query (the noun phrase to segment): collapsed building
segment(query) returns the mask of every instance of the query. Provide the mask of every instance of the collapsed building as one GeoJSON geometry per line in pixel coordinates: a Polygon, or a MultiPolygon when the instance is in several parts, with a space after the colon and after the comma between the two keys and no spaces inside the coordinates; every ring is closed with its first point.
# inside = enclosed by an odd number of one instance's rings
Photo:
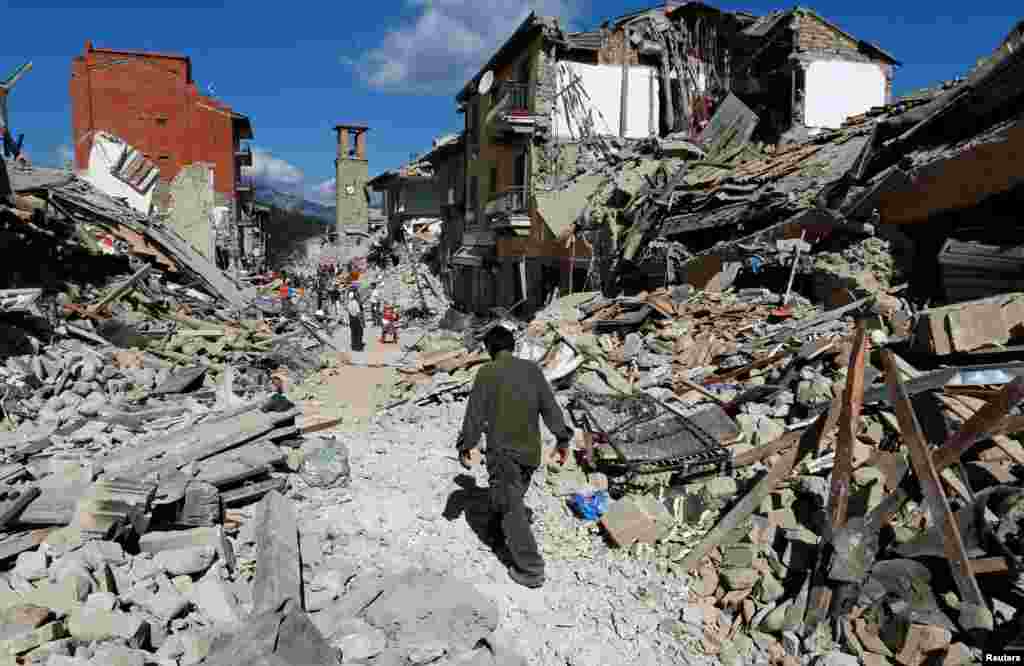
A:
{"type": "MultiPolygon", "coordinates": [[[[791,265],[792,252],[780,250],[779,241],[790,243],[803,236],[817,251],[840,247],[843,240],[876,234],[887,246],[916,294],[925,300],[953,302],[1016,290],[1016,238],[1011,226],[997,223],[1012,214],[1021,192],[1011,158],[1019,149],[1020,57],[1021,31],[1018,25],[989,57],[965,78],[911,95],[847,119],[843,126],[776,149],[739,143],[704,158],[661,163],[662,178],[623,192],[624,169],[606,182],[604,190],[593,197],[590,218],[576,220],[578,236],[590,238],[609,228],[617,240],[613,273],[622,288],[664,281],[725,288],[756,263],[791,265]]],[[[873,289],[853,278],[844,286],[865,292],[873,289]]],[[[796,272],[806,273],[816,265],[808,254],[796,272]]],[[[815,297],[826,298],[831,289],[816,289],[815,297]]]]}
{"type": "Polygon", "coordinates": [[[802,140],[841,125],[846,118],[890,101],[893,72],[899,63],[882,49],[849,34],[812,11],[799,8],[762,17],[722,11],[699,2],[636,12],[607,22],[592,32],[565,32],[556,19],[531,14],[456,97],[460,111],[465,114],[466,213],[451,268],[464,292],[456,301],[468,311],[483,312],[494,306],[523,308],[516,313],[526,316],[544,303],[555,288],[568,289],[598,282],[593,260],[604,253],[591,242],[573,243],[571,228],[604,180],[602,170],[627,162],[639,150],[657,151],[659,156],[706,156],[709,151],[694,142],[716,126],[712,117],[723,108],[730,114],[712,133],[720,139],[740,132],[744,140],[727,142],[734,149],[753,137],[765,142],[802,140]],[[841,76],[851,84],[835,88],[841,76]]]}
{"type": "Polygon", "coordinates": [[[266,236],[261,216],[254,207],[252,179],[243,172],[254,164],[251,148],[241,142],[254,138],[250,119],[222,102],[199,91],[193,79],[191,59],[183,55],[95,47],[87,41],[83,54],[74,58],[71,69],[70,89],[75,168],[93,185],[124,199],[139,213],[160,215],[197,250],[223,268],[234,266],[256,268],[266,254],[266,236]]]}

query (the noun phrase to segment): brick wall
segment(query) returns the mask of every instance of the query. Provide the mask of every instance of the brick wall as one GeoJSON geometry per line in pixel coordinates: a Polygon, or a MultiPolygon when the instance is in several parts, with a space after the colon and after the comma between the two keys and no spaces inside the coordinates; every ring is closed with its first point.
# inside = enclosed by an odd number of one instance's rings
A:
{"type": "Polygon", "coordinates": [[[814,16],[805,13],[799,15],[798,32],[798,48],[805,50],[857,50],[857,43],[843,35],[814,16]]]}
{"type": "Polygon", "coordinates": [[[86,167],[91,146],[91,131],[103,130],[114,134],[138,149],[159,166],[162,181],[171,182],[185,166],[199,161],[213,163],[215,171],[215,190],[231,199],[235,197],[236,170],[233,125],[230,108],[199,93],[189,76],[190,65],[188,59],[135,54],[94,51],[87,48],[84,54],[73,59],[70,92],[72,104],[72,131],[75,144],[75,167],[86,167]]]}
{"type": "Polygon", "coordinates": [[[624,59],[628,65],[640,65],[638,52],[628,43],[626,31],[622,26],[608,34],[603,48],[598,51],[598,64],[611,65],[618,64],[622,65],[624,59]],[[622,52],[625,45],[625,54],[622,52]]]}

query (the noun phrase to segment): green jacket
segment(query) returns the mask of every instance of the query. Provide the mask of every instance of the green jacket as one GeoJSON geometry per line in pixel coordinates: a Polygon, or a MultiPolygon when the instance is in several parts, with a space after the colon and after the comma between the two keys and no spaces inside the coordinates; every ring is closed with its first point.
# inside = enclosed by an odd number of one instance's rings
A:
{"type": "Polygon", "coordinates": [[[478,373],[467,405],[460,437],[457,446],[460,452],[476,447],[481,434],[486,432],[488,449],[508,451],[522,464],[539,467],[542,457],[539,417],[543,416],[546,425],[558,441],[560,447],[567,447],[573,431],[567,427],[560,407],[557,403],[550,385],[537,364],[517,357],[507,351],[501,351],[493,361],[483,366],[478,373]]]}

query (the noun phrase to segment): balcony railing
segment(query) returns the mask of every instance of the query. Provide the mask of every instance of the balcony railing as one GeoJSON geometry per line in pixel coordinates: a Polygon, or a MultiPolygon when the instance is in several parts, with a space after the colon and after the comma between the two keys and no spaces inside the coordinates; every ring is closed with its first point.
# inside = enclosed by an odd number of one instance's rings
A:
{"type": "Polygon", "coordinates": [[[510,98],[507,108],[511,111],[527,111],[529,108],[529,86],[527,83],[515,82],[501,82],[499,94],[501,98],[507,96],[510,98]]]}
{"type": "Polygon", "coordinates": [[[253,155],[250,146],[246,145],[238,148],[235,153],[236,162],[240,166],[247,166],[251,167],[253,164],[253,155]]]}
{"type": "Polygon", "coordinates": [[[529,209],[528,194],[527,188],[522,186],[518,186],[503,191],[493,196],[488,202],[486,206],[486,214],[488,217],[517,215],[526,215],[529,209]]]}

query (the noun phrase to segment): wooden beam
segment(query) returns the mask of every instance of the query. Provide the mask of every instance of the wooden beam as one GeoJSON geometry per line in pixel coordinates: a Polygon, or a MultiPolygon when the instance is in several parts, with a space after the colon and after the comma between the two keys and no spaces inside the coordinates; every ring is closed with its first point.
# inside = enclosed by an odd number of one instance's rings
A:
{"type": "Polygon", "coordinates": [[[97,302],[89,307],[89,311],[94,313],[100,310],[109,304],[119,299],[129,291],[141,280],[148,276],[152,269],[152,264],[147,264],[124,282],[113,289],[105,295],[97,302]]]}
{"type": "Polygon", "coordinates": [[[980,437],[993,431],[1004,419],[1012,408],[1024,399],[1024,377],[1018,377],[998,391],[997,395],[971,416],[958,431],[949,437],[945,444],[932,454],[933,465],[938,472],[953,464],[978,441],[980,437]]]}
{"type": "Polygon", "coordinates": [[[867,349],[866,322],[859,319],[857,326],[848,366],[846,386],[840,415],[835,462],[831,473],[830,510],[831,526],[833,530],[838,530],[846,524],[853,467],[853,449],[856,439],[864,392],[864,378],[867,349]]]}
{"type": "Polygon", "coordinates": [[[944,551],[961,598],[960,624],[966,630],[993,630],[993,616],[987,605],[972,571],[963,541],[944,491],[925,438],[901,379],[892,352],[883,349],[882,356],[887,382],[901,432],[900,436],[910,451],[911,461],[922,488],[925,503],[933,519],[942,523],[944,551]]]}
{"type": "Polygon", "coordinates": [[[1003,573],[1007,573],[1010,571],[1009,564],[1005,557],[987,557],[970,560],[971,571],[976,575],[1003,573]]]}

